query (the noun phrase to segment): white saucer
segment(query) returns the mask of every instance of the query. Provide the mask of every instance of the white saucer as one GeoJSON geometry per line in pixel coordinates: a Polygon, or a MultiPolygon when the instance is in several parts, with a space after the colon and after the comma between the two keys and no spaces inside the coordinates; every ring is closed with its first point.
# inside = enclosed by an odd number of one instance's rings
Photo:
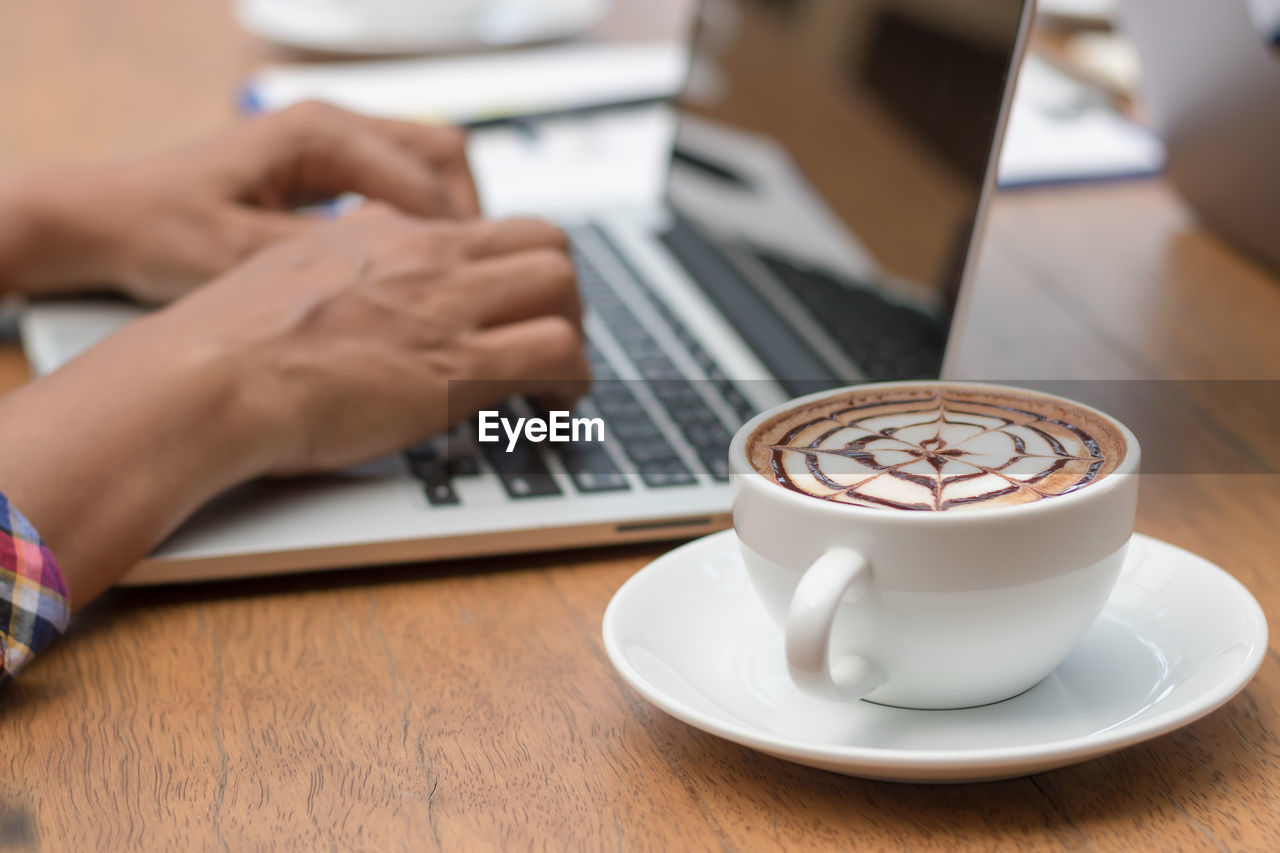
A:
{"type": "Polygon", "coordinates": [[[1264,614],[1249,592],[1227,573],[1203,559],[1159,540],[1135,534],[1122,576],[1101,617],[1078,647],[1054,673],[1026,693],[994,705],[954,711],[903,710],[864,702],[830,704],[800,695],[785,672],[780,633],[766,615],[747,579],[732,530],[693,541],[657,559],[621,586],[604,614],[603,633],[608,656],[626,681],[656,707],[702,730],[787,760],[846,774],[899,781],[972,781],[1024,775],[1087,760],[1175,730],[1222,706],[1249,682],[1266,654],[1268,632],[1264,614]]]}
{"type": "Polygon", "coordinates": [[[599,22],[609,7],[603,0],[456,0],[441,5],[422,0],[359,0],[236,0],[234,11],[241,25],[256,36],[277,44],[298,49],[353,55],[380,55],[471,50],[563,39],[581,34],[599,22]]]}

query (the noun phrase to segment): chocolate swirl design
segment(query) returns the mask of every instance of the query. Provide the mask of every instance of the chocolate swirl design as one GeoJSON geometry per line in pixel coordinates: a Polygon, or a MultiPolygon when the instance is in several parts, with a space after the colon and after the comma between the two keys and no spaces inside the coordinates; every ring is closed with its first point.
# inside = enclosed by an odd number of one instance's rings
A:
{"type": "Polygon", "coordinates": [[[952,391],[926,389],[921,393],[902,391],[861,401],[856,394],[796,410],[759,429],[752,454],[754,467],[787,488],[822,499],[875,508],[934,511],[1023,503],[1070,493],[1091,484],[1114,468],[1120,440],[1114,429],[1090,412],[1048,401],[1043,410],[1035,398],[987,393],[970,395],[952,391]]]}

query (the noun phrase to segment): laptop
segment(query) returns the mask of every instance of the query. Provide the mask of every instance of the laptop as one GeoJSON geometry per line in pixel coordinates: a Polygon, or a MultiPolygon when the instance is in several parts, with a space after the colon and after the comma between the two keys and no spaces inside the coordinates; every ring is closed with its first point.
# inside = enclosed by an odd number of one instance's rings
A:
{"type": "MultiPolygon", "coordinates": [[[[690,537],[731,525],[726,450],[735,428],[757,411],[805,392],[874,380],[934,378],[947,372],[947,351],[962,322],[977,241],[1032,8],[1021,0],[900,5],[873,0],[788,5],[751,0],[729,16],[718,2],[695,31],[687,84],[674,102],[628,106],[611,115],[549,117],[518,130],[534,136],[559,122],[629,121],[652,128],[660,170],[650,203],[558,216],[573,242],[595,382],[576,412],[604,423],[607,441],[571,443],[481,443],[475,419],[400,453],[333,475],[251,483],[225,494],[195,515],[128,575],[124,583],[161,583],[690,537]]],[[[78,301],[30,305],[22,321],[24,340],[37,371],[50,369],[136,315],[138,309],[120,304],[78,301]]],[[[511,400],[503,415],[532,416],[528,401],[511,400]]]]}
{"type": "Polygon", "coordinates": [[[1275,153],[1280,134],[1280,2],[1276,0],[1126,0],[1121,4],[1122,22],[1138,51],[1143,69],[1142,98],[1167,149],[1167,172],[1172,182],[1205,223],[1252,256],[1280,272],[1280,176],[1275,153]]]}

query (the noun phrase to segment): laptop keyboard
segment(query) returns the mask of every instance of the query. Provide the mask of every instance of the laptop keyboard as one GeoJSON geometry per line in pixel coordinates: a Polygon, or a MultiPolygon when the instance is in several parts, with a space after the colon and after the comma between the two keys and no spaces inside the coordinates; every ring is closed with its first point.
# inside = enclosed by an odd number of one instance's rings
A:
{"type": "MultiPolygon", "coordinates": [[[[753,416],[754,408],[682,321],[600,229],[585,228],[571,234],[580,293],[587,309],[596,315],[644,383],[625,381],[598,341],[588,341],[587,351],[595,382],[574,415],[603,418],[610,443],[650,489],[690,486],[704,476],[723,483],[728,480],[727,449],[733,432],[703,393],[716,397],[737,424],[753,416]],[[643,303],[664,324],[705,378],[692,381],[634,312],[631,302],[643,303]],[[597,267],[590,254],[600,253],[629,280],[629,301],[597,267]],[[672,440],[676,433],[687,447],[678,449],[672,440]]],[[[889,301],[878,294],[771,255],[753,252],[754,258],[786,288],[872,380],[905,379],[935,376],[943,346],[935,323],[923,313],[889,301]]],[[[617,458],[600,443],[554,444],[541,447],[522,441],[509,453],[505,443],[474,444],[466,436],[477,432],[474,423],[454,431],[451,441],[438,437],[406,451],[406,459],[432,505],[460,504],[454,480],[480,475],[484,458],[512,499],[549,497],[565,493],[548,460],[554,457],[580,494],[632,491],[633,483],[617,458]]],[[[786,390],[796,395],[840,383],[787,328],[770,321],[771,310],[724,252],[679,220],[661,239],[775,373],[786,390]]],[[[523,414],[509,405],[499,408],[500,416],[511,419],[523,414]]]]}
{"type": "MultiPolygon", "coordinates": [[[[587,258],[578,254],[579,288],[587,305],[599,315],[629,359],[644,378],[649,389],[695,453],[704,469],[717,480],[728,480],[727,450],[732,434],[692,383],[686,378],[652,334],[637,320],[632,311],[587,258]]],[[[622,446],[648,485],[657,487],[693,482],[693,475],[625,383],[619,381],[595,346],[588,352],[601,387],[589,396],[622,446]]],[[[704,373],[739,421],[748,419],[755,411],[665,303],[649,292],[645,294],[651,306],[704,373]]],[[[633,282],[643,286],[643,279],[627,266],[624,253],[613,251],[614,258],[627,269],[633,282]]],[[[604,236],[595,232],[603,244],[604,236]]]]}
{"type": "MultiPolygon", "coordinates": [[[[942,358],[943,338],[937,322],[923,312],[889,301],[869,287],[816,270],[805,269],[774,256],[741,247],[736,249],[764,266],[766,273],[778,280],[779,289],[790,292],[820,328],[824,328],[867,378],[874,381],[936,377],[942,358]]],[[[790,395],[798,396],[845,384],[818,356],[797,330],[776,320],[777,311],[724,249],[686,221],[677,217],[672,227],[661,235],[660,239],[790,395]]]]}
{"type": "MultiPolygon", "coordinates": [[[[595,341],[588,341],[587,352],[595,382],[574,415],[603,418],[606,435],[618,439],[609,444],[621,451],[650,489],[690,486],[702,475],[723,483],[728,480],[727,449],[733,433],[583,251],[575,245],[574,254],[580,292],[586,307],[598,316],[638,373],[646,380],[643,384],[687,444],[698,466],[691,466],[674,445],[646,403],[635,394],[639,383],[626,382],[595,341]]],[[[555,444],[540,448],[523,441],[508,453],[505,443],[471,444],[464,435],[475,435],[475,422],[469,428],[456,429],[450,438],[438,437],[406,450],[405,457],[431,505],[448,506],[460,503],[453,479],[479,475],[481,456],[498,476],[506,494],[515,500],[564,494],[544,454],[556,457],[579,493],[631,491],[629,478],[602,443],[555,444]]],[[[593,248],[608,251],[612,260],[628,273],[634,287],[633,296],[643,299],[667,326],[706,376],[705,386],[716,394],[740,423],[756,411],[688,329],[598,229],[587,229],[593,248]]],[[[520,414],[509,405],[498,408],[501,418],[516,418],[520,414]]]]}
{"type": "Polygon", "coordinates": [[[935,378],[942,359],[943,342],[936,322],[921,312],[889,301],[869,289],[849,286],[820,271],[803,268],[778,257],[757,253],[757,257],[808,310],[811,315],[871,379],[879,381],[935,378]]]}

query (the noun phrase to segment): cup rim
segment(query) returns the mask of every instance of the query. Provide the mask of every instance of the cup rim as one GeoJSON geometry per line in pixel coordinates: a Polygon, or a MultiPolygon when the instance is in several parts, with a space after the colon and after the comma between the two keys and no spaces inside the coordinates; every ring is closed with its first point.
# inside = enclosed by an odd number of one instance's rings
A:
{"type": "Polygon", "coordinates": [[[965,523],[966,519],[990,519],[994,516],[1005,518],[1049,512],[1087,500],[1096,500],[1122,486],[1128,478],[1140,472],[1140,446],[1134,433],[1118,419],[1094,407],[1066,397],[1012,385],[956,380],[906,380],[900,381],[872,382],[843,386],[794,398],[758,413],[741,426],[732,439],[729,452],[730,472],[740,488],[766,488],[768,496],[810,511],[842,516],[848,513],[881,520],[887,524],[924,524],[965,523]],[[748,460],[745,449],[748,438],[764,421],[792,407],[870,388],[908,388],[921,386],[944,386],[1006,393],[1011,392],[1067,403],[1098,416],[1116,428],[1124,439],[1125,454],[1115,469],[1094,484],[1051,499],[1010,505],[970,508],[960,512],[930,511],[897,511],[822,500],[793,491],[773,482],[755,470],[748,460]]]}

